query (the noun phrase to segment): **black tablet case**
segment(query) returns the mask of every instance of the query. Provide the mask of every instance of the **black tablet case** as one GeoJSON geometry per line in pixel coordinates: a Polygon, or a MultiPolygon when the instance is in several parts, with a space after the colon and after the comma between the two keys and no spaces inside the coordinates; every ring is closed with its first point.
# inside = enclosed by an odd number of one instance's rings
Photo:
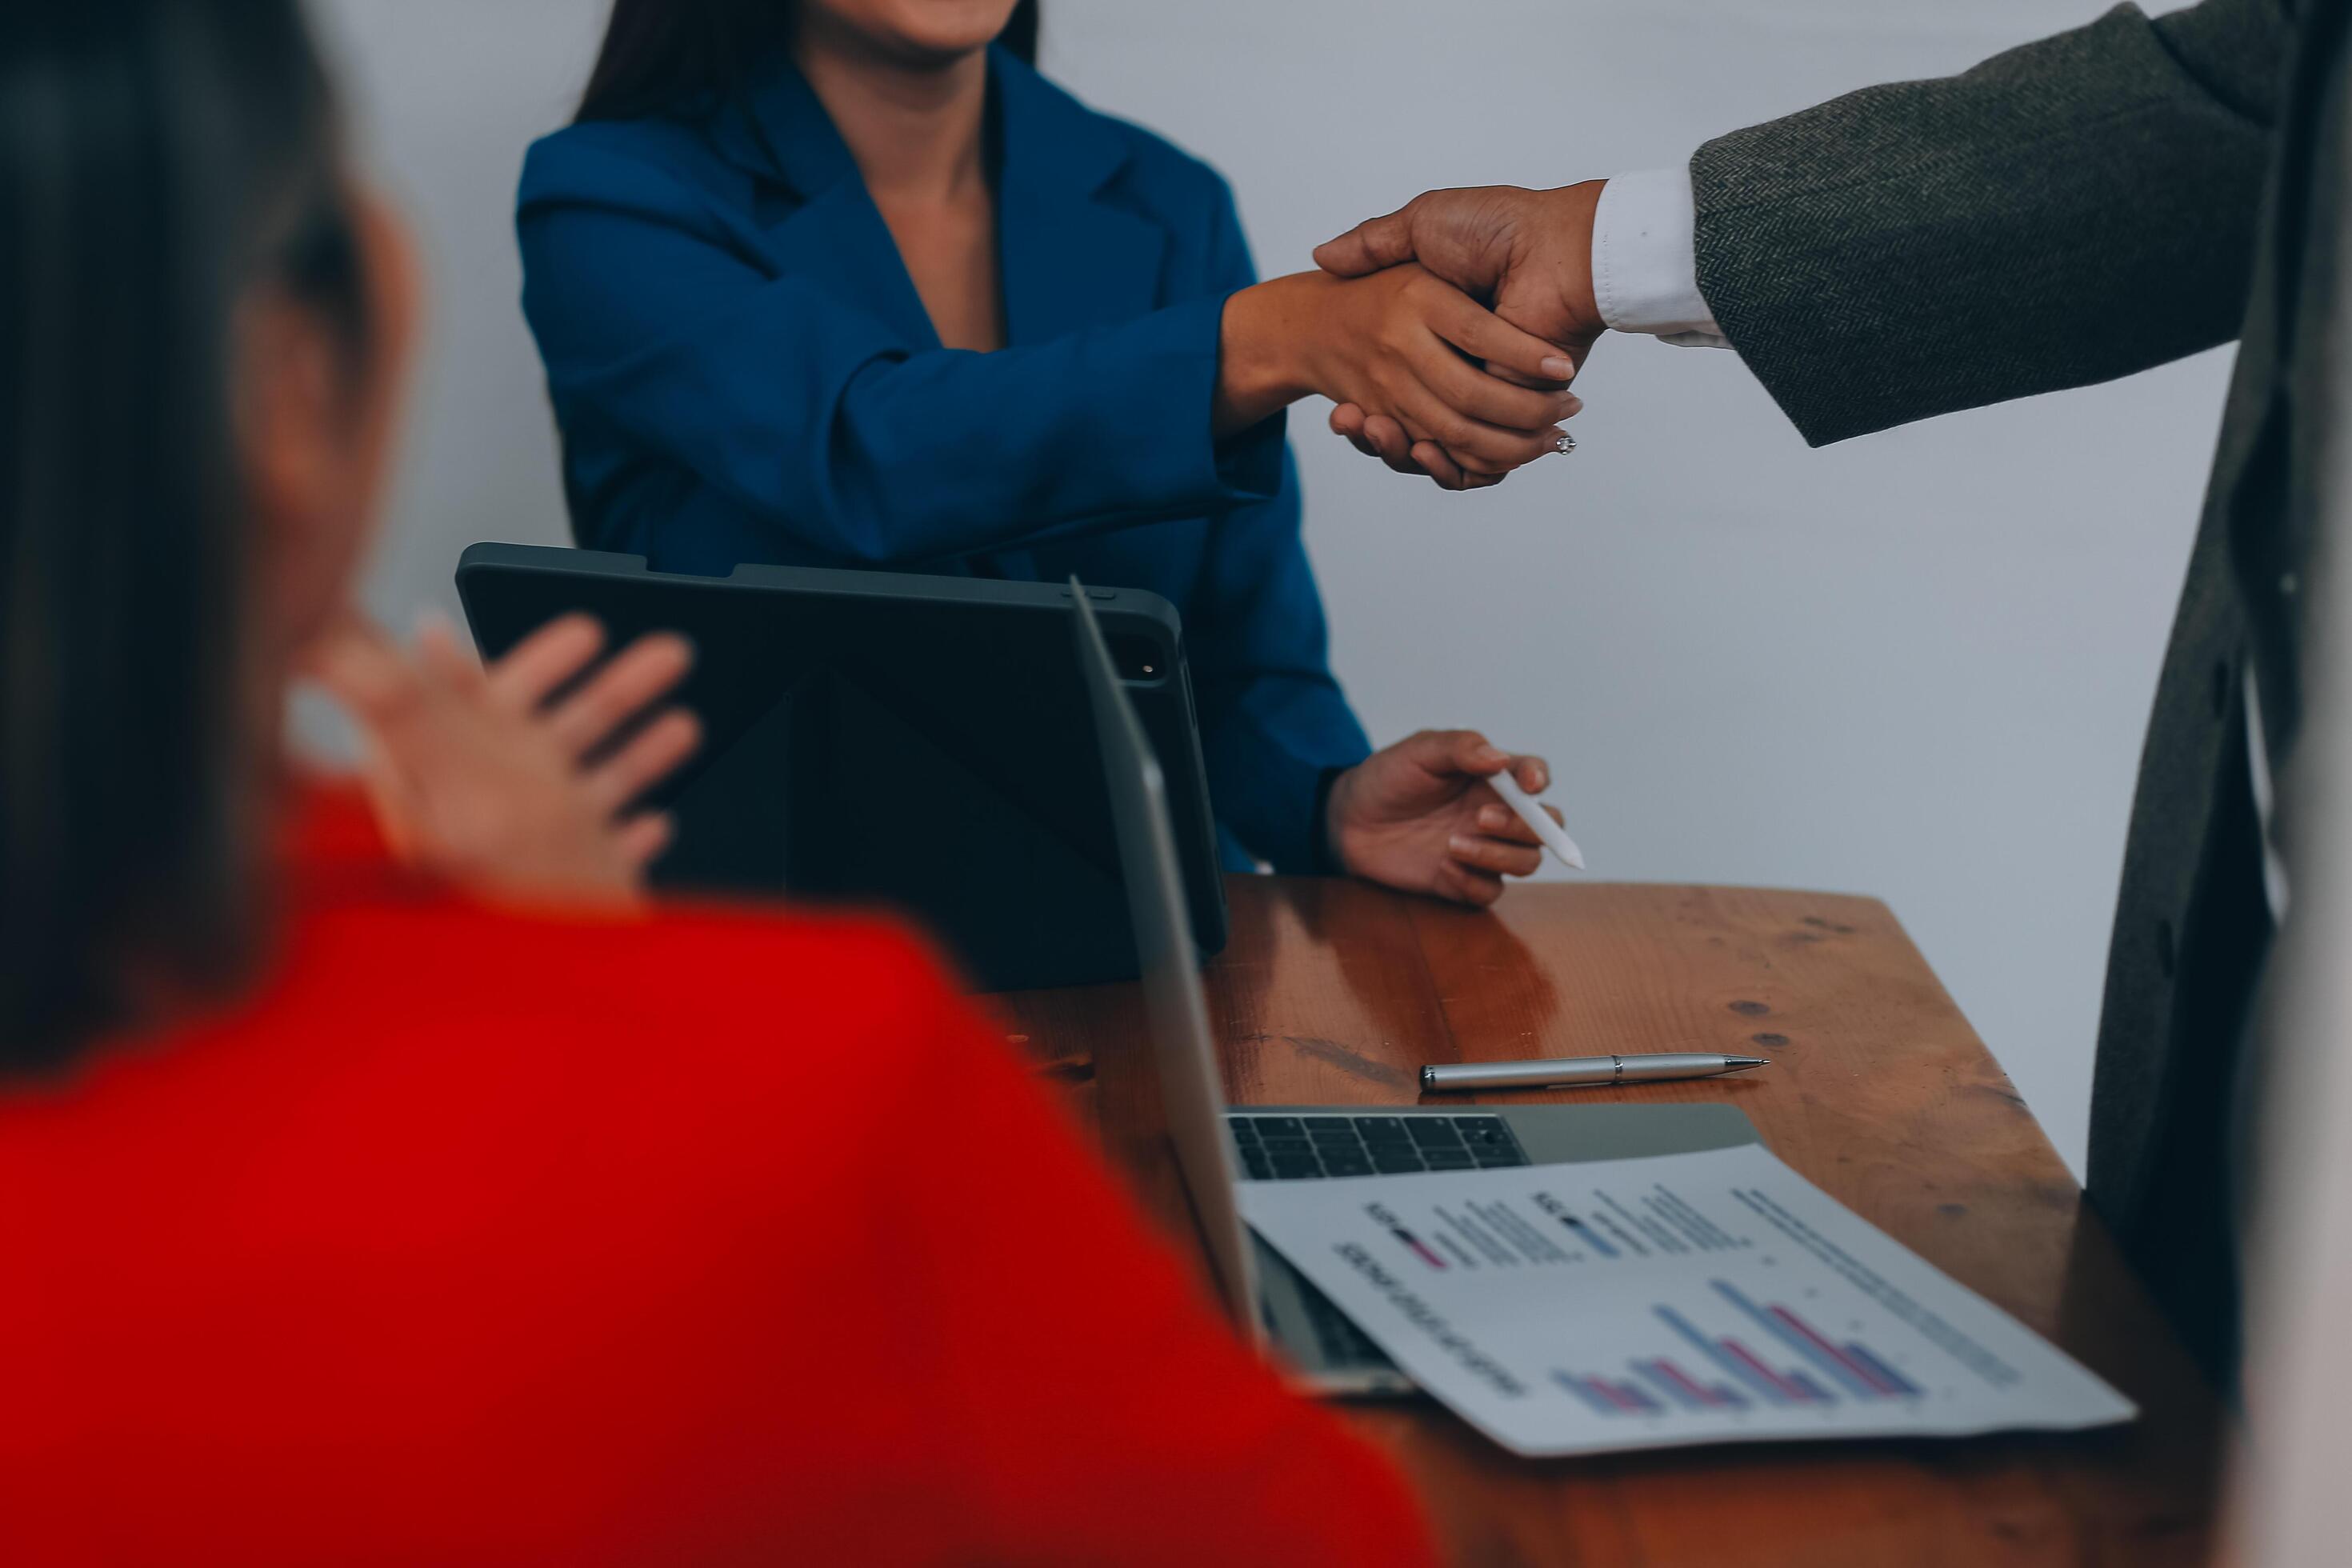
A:
{"type": "MultiPolygon", "coordinates": [[[[677,630],[694,642],[698,661],[677,699],[699,716],[706,734],[698,758],[649,798],[674,813],[678,835],[653,872],[657,886],[689,890],[887,905],[927,925],[984,991],[1131,979],[1138,966],[1089,704],[1069,637],[1070,588],[1033,583],[747,564],[725,578],[654,573],[635,555],[484,542],[463,552],[457,583],[478,646],[491,659],[558,615],[582,610],[604,623],[613,648],[648,630],[677,630]]],[[[1168,779],[1197,939],[1204,953],[1223,947],[1227,916],[1178,614],[1158,595],[1087,586],[1168,779]]]]}

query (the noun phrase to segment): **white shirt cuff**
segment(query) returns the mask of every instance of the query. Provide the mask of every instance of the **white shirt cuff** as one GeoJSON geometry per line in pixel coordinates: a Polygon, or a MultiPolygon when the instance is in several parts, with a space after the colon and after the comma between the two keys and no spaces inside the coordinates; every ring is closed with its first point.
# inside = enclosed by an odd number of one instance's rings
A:
{"type": "Polygon", "coordinates": [[[1695,200],[1686,165],[1609,178],[1600,195],[1594,219],[1591,264],[1596,302],[1604,323],[1613,330],[1651,335],[1682,346],[1729,347],[1697,287],[1695,250],[1695,200]]]}

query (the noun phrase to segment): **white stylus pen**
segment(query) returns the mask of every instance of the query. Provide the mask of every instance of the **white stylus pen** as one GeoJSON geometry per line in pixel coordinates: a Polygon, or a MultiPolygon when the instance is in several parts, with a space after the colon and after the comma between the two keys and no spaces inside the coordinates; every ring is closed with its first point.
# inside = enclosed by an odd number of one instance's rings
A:
{"type": "Polygon", "coordinates": [[[1581,870],[1586,867],[1580,849],[1559,824],[1518,784],[1508,767],[1486,779],[1503,800],[1561,862],[1571,869],[1581,870]]]}

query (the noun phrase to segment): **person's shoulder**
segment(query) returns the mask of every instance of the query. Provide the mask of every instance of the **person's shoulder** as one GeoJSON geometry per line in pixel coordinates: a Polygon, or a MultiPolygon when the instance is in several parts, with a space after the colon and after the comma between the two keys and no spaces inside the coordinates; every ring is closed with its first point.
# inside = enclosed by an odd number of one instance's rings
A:
{"type": "Polygon", "coordinates": [[[806,1019],[813,1014],[849,1013],[870,1020],[945,1006],[954,994],[943,963],[920,939],[877,915],[813,913],[713,903],[664,903],[643,914],[603,918],[591,914],[523,913],[471,906],[459,919],[478,928],[476,933],[451,933],[457,942],[480,941],[503,952],[536,956],[571,977],[566,1001],[587,1016],[604,1016],[613,1006],[635,1004],[651,985],[667,994],[672,1004],[706,1013],[753,1012],[772,1019],[806,1019]]]}
{"type": "Polygon", "coordinates": [[[1167,137],[1139,123],[1093,107],[1074,93],[1033,68],[1013,62],[1025,87],[1035,95],[1050,118],[1063,121],[1082,142],[1100,148],[1111,188],[1171,217],[1201,219],[1230,208],[1234,201],[1228,181],[1213,165],[1167,137]]]}
{"type": "Polygon", "coordinates": [[[583,199],[675,200],[706,192],[720,168],[698,121],[680,117],[654,115],[628,120],[579,121],[536,139],[526,151],[518,195],[519,205],[526,210],[540,203],[583,199]]]}
{"type": "Polygon", "coordinates": [[[288,1012],[349,1011],[350,997],[369,997],[353,1028],[390,1046],[456,1028],[482,1037],[470,1049],[553,1053],[568,1060],[625,1059],[654,1047],[678,1064],[761,1074],[782,1055],[821,1075],[827,1064],[875,1055],[918,1070],[925,1054],[971,1029],[947,967],[918,937],[877,917],[706,904],[662,904],[644,913],[613,915],[500,909],[446,895],[342,899],[298,921],[289,977],[305,998],[288,1012]]]}
{"type": "Polygon", "coordinates": [[[710,902],[679,902],[660,905],[640,918],[601,921],[550,917],[532,922],[559,942],[579,941],[593,951],[624,953],[659,952],[682,972],[695,973],[713,984],[745,985],[755,969],[772,973],[780,968],[834,977],[845,988],[886,989],[893,994],[945,993],[944,966],[930,948],[914,933],[876,914],[808,912],[710,902]]]}
{"type": "MultiPolygon", "coordinates": [[[[515,1034],[533,1038],[519,1047],[527,1058],[551,1053],[571,1070],[601,1063],[613,1081],[626,1081],[649,1053],[675,1073],[729,1102],[727,1110],[705,1103],[698,1112],[725,1125],[757,1128],[805,1104],[858,1102],[865,1110],[838,1111],[841,1134],[921,1094],[923,1085],[948,1075],[982,1031],[948,965],[921,937],[878,916],[708,905],[667,905],[637,919],[477,912],[472,935],[452,934],[450,942],[496,952],[521,996],[508,1005],[536,1016],[515,1034]]],[[[506,982],[475,972],[446,998],[461,1006],[506,982]]]]}
{"type": "Polygon", "coordinates": [[[1203,210],[1232,204],[1230,183],[1213,165],[1159,132],[1121,118],[1089,110],[1127,148],[1127,173],[1141,184],[1183,204],[1188,210],[1203,210]]]}

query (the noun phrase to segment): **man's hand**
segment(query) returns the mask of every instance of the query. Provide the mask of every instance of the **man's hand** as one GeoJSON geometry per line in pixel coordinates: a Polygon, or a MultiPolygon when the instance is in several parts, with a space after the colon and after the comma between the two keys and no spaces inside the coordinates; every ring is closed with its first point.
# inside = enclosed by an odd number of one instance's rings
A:
{"type": "MultiPolygon", "coordinates": [[[[1594,181],[1543,192],[1502,185],[1428,192],[1395,213],[1369,221],[1317,248],[1314,259],[1327,271],[1351,278],[1412,261],[1489,305],[1502,320],[1567,351],[1579,369],[1605,325],[1599,316],[1591,269],[1594,215],[1603,182],[1594,181]]],[[[1397,421],[1343,404],[1333,412],[1331,428],[1402,473],[1426,473],[1449,489],[1471,488],[1495,480],[1465,473],[1436,442],[1413,440],[1397,421]]]]}
{"type": "Polygon", "coordinates": [[[646,867],[670,841],[668,817],[633,808],[641,795],[684,763],[699,744],[699,723],[681,708],[654,711],[691,667],[691,650],[683,638],[664,634],[643,637],[589,675],[606,641],[601,627],[585,616],[568,616],[539,629],[486,671],[442,625],[428,626],[413,658],[374,626],[354,617],[328,637],[310,658],[313,673],[361,725],[368,743],[367,784],[386,837],[401,858],[485,896],[530,902],[629,904],[641,894],[646,867]]]}
{"type": "Polygon", "coordinates": [[[1558,348],[1504,322],[1459,289],[1416,266],[1400,265],[1346,280],[1317,270],[1276,279],[1236,292],[1225,303],[1213,427],[1223,435],[1246,426],[1310,391],[1379,414],[1414,439],[1436,442],[1466,474],[1495,477],[1556,450],[1563,433],[1554,422],[1580,405],[1564,384],[1572,366],[1558,348]]]}
{"type": "Polygon", "coordinates": [[[1334,858],[1348,873],[1386,885],[1481,907],[1493,904],[1504,892],[1503,876],[1530,876],[1540,865],[1542,850],[1534,835],[1485,781],[1509,768],[1523,789],[1537,795],[1549,785],[1549,768],[1540,757],[1511,757],[1474,731],[1422,731],[1380,752],[1340,775],[1328,793],[1325,830],[1334,858]]]}

